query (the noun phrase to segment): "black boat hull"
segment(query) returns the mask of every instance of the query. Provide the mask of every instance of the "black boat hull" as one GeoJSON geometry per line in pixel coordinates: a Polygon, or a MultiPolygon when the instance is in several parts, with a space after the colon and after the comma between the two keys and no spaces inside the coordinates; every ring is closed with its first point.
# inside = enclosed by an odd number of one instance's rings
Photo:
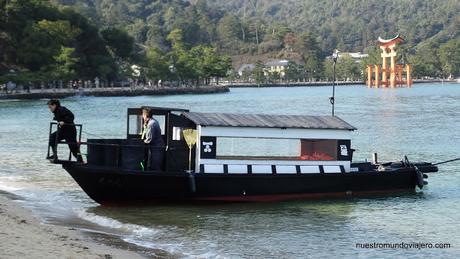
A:
{"type": "Polygon", "coordinates": [[[180,172],[144,172],[102,168],[74,163],[67,163],[62,165],[75,180],[90,198],[101,204],[132,203],[147,203],[181,201],[273,201],[318,198],[330,197],[370,195],[398,192],[414,192],[417,184],[417,174],[415,168],[407,167],[388,172],[371,171],[363,172],[336,173],[300,174],[269,174],[265,175],[249,174],[216,174],[202,173],[192,174],[180,172]]]}

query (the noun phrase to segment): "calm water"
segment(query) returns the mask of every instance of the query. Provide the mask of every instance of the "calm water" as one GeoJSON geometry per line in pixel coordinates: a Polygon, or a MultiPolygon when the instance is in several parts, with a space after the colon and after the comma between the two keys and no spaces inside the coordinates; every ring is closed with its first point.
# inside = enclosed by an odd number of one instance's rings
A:
{"type": "MultiPolygon", "coordinates": [[[[51,117],[44,101],[0,101],[0,189],[22,196],[24,205],[30,207],[45,220],[61,224],[73,224],[85,229],[116,235],[125,241],[147,248],[152,256],[230,258],[264,257],[270,258],[343,257],[398,257],[415,256],[460,257],[460,162],[440,166],[440,173],[430,175],[428,187],[414,195],[395,196],[372,199],[353,199],[256,204],[243,204],[200,206],[174,206],[109,208],[101,207],[91,201],[59,166],[49,164],[44,158],[46,149],[48,126],[51,117]],[[451,249],[357,249],[354,244],[365,242],[412,242],[451,243],[451,249]]],[[[381,160],[400,160],[406,153],[411,160],[441,161],[460,156],[460,84],[427,84],[408,89],[369,89],[359,86],[344,86],[337,89],[336,114],[357,127],[352,142],[357,160],[370,159],[371,153],[378,152],[381,160]]],[[[161,97],[118,97],[108,98],[78,97],[66,99],[62,102],[76,114],[78,123],[84,123],[86,132],[105,137],[124,137],[126,108],[144,105],[190,108],[195,111],[216,112],[328,115],[331,111],[328,99],[331,91],[328,87],[306,88],[233,89],[230,93],[214,95],[192,95],[161,97]]]]}

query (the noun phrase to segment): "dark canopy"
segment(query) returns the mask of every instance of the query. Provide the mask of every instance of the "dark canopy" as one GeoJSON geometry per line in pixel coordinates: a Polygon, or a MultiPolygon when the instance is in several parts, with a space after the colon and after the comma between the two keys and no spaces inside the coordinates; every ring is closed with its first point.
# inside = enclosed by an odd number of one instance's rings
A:
{"type": "Polygon", "coordinates": [[[290,128],[313,129],[326,129],[349,130],[355,130],[357,129],[338,117],[334,116],[317,116],[295,115],[274,115],[252,114],[241,114],[219,113],[208,113],[188,112],[184,112],[183,115],[198,125],[207,126],[238,127],[249,127],[272,128],[290,128]]]}

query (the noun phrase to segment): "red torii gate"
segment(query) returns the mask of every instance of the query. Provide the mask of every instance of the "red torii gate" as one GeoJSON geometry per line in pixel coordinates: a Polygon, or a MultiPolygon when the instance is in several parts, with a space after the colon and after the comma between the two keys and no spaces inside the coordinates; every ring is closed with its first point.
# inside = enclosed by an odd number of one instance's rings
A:
{"type": "Polygon", "coordinates": [[[367,87],[373,87],[377,88],[381,87],[386,88],[390,87],[391,88],[401,87],[405,84],[408,88],[412,86],[412,80],[411,76],[412,68],[410,64],[403,65],[397,64],[396,59],[397,55],[396,48],[397,44],[404,42],[404,39],[398,34],[397,36],[391,39],[382,39],[380,36],[378,39],[378,43],[382,51],[381,58],[382,56],[382,66],[376,64],[367,66],[367,75],[368,73],[367,87]],[[388,69],[387,58],[390,58],[390,66],[388,69]],[[404,71],[407,77],[403,80],[403,75],[404,71]],[[380,78],[380,73],[381,75],[381,81],[380,78]]]}

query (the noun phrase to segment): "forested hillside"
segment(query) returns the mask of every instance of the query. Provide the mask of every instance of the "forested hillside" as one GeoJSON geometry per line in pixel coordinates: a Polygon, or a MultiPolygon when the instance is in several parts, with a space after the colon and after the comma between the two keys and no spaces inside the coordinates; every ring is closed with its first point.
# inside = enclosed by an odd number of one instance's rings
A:
{"type": "MultiPolygon", "coordinates": [[[[0,68],[13,66],[30,71],[53,71],[56,78],[63,75],[69,78],[76,75],[85,78],[120,78],[129,73],[128,64],[140,64],[145,75],[156,79],[169,73],[168,77],[179,79],[206,79],[212,76],[225,76],[228,60],[227,55],[232,57],[234,68],[244,62],[264,61],[270,58],[287,58],[302,65],[301,69],[314,79],[325,77],[325,58],[335,49],[345,52],[360,51],[372,54],[366,62],[374,62],[376,57],[375,44],[377,37],[391,37],[399,33],[406,39],[402,60],[414,63],[416,76],[438,76],[459,75],[460,3],[456,0],[372,0],[366,1],[262,0],[58,0],[0,0],[2,11],[0,30],[0,68]],[[66,67],[65,71],[55,72],[57,65],[66,67]]],[[[360,74],[360,68],[353,67],[350,73],[360,74]]],[[[348,64],[353,65],[349,60],[345,60],[348,64]]]]}
{"type": "Polygon", "coordinates": [[[411,46],[429,39],[444,42],[459,36],[460,22],[460,3],[456,0],[414,0],[326,1],[304,0],[215,0],[211,1],[201,0],[192,0],[188,1],[178,0],[161,1],[155,0],[138,1],[134,0],[51,0],[63,6],[71,6],[102,26],[120,26],[128,29],[138,42],[156,46],[163,46],[166,35],[175,27],[179,27],[188,34],[184,39],[192,44],[199,43],[220,44],[225,51],[242,53],[252,50],[250,43],[267,45],[274,40],[281,40],[289,30],[298,33],[307,32],[315,34],[323,51],[329,52],[335,48],[345,51],[361,51],[374,43],[378,36],[391,37],[397,34],[403,35],[411,46]],[[237,42],[240,48],[230,47],[229,40],[237,42]]]}
{"type": "MultiPolygon", "coordinates": [[[[270,58],[286,58],[305,63],[308,71],[321,71],[320,62],[335,49],[345,52],[359,51],[371,52],[378,37],[392,37],[399,33],[405,38],[404,53],[416,66],[421,65],[427,61],[437,63],[430,58],[423,57],[422,53],[432,49],[437,49],[441,44],[460,37],[460,3],[456,0],[376,0],[362,1],[358,0],[344,1],[288,0],[188,0],[171,0],[167,1],[151,0],[140,1],[132,0],[52,0],[57,4],[64,6],[71,6],[101,26],[113,26],[125,28],[137,41],[145,47],[155,48],[165,51],[172,46],[166,36],[174,29],[181,29],[186,47],[201,44],[212,45],[221,53],[231,55],[236,66],[245,61],[270,58]],[[419,48],[419,57],[415,57],[419,48]]],[[[451,72],[438,69],[428,69],[426,66],[417,71],[439,76],[451,72]]],[[[430,68],[437,64],[429,64],[430,68]]],[[[433,56],[438,56],[435,50],[433,56]]]]}
{"type": "Polygon", "coordinates": [[[392,37],[397,34],[403,35],[411,47],[430,38],[440,42],[445,42],[460,35],[460,3],[456,0],[372,0],[364,1],[360,0],[338,1],[294,0],[215,0],[208,3],[213,6],[219,7],[236,15],[242,19],[264,21],[261,27],[266,28],[278,24],[284,24],[296,32],[308,31],[316,34],[324,50],[329,50],[336,48],[346,51],[361,51],[370,45],[374,45],[378,36],[387,37],[392,37]]]}

